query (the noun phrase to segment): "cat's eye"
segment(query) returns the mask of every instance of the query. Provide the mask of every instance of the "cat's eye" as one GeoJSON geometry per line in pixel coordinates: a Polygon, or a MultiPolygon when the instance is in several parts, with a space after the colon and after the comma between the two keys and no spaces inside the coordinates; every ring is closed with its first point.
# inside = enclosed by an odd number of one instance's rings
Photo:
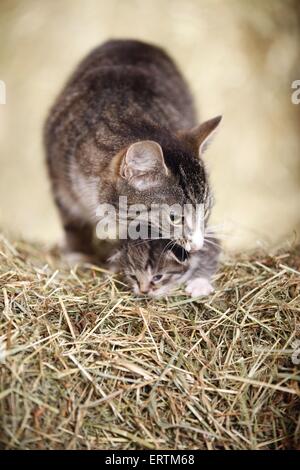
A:
{"type": "Polygon", "coordinates": [[[181,214],[177,214],[173,212],[170,212],[170,216],[169,214],[170,219],[173,224],[178,225],[182,223],[183,217],[181,214]]]}
{"type": "Polygon", "coordinates": [[[137,279],[135,275],[131,274],[127,274],[127,275],[131,280],[136,281],[137,281],[137,279]]]}
{"type": "Polygon", "coordinates": [[[156,275],[152,277],[152,281],[155,283],[160,281],[161,280],[163,276],[162,274],[157,274],[159,275],[156,275]]]}

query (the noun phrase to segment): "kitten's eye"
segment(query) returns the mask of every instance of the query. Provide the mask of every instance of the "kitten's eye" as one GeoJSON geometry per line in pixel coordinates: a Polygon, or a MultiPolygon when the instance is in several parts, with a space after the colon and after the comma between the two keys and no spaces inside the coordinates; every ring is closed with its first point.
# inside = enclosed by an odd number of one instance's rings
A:
{"type": "Polygon", "coordinates": [[[163,276],[162,274],[157,274],[159,275],[156,275],[152,277],[152,281],[155,283],[160,281],[161,280],[163,276]]]}
{"type": "Polygon", "coordinates": [[[131,280],[136,281],[137,281],[137,279],[135,275],[131,274],[127,274],[127,275],[131,280]]]}

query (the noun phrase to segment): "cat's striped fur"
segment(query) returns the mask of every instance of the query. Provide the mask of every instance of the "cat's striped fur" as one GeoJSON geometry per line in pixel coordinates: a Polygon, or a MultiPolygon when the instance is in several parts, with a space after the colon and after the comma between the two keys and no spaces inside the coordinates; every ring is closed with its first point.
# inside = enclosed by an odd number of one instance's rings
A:
{"type": "MultiPolygon", "coordinates": [[[[127,196],[129,204],[144,203],[148,208],[151,203],[182,204],[188,203],[210,205],[210,194],[207,176],[199,151],[218,125],[220,118],[215,118],[196,128],[196,116],[192,98],[188,88],[178,69],[166,53],[158,47],[132,40],[114,40],[106,43],[96,49],[84,59],[66,85],[50,112],[45,129],[45,142],[48,168],[55,200],[61,216],[66,236],[67,248],[72,251],[91,253],[97,206],[102,203],[118,205],[119,195],[127,196]]],[[[201,241],[194,240],[195,227],[190,226],[183,244],[190,240],[187,250],[201,246],[201,241]]]]}

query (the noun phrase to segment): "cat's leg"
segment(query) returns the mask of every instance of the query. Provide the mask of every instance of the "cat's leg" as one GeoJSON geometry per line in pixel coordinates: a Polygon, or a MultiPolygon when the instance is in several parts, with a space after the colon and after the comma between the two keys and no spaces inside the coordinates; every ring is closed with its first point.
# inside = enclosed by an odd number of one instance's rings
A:
{"type": "Polygon", "coordinates": [[[63,255],[68,264],[72,266],[81,263],[85,263],[87,262],[92,263],[96,262],[96,260],[92,242],[93,240],[93,230],[91,226],[84,224],[80,221],[73,221],[72,223],[68,223],[64,225],[65,236],[62,248],[63,255]]]}
{"type": "Polygon", "coordinates": [[[186,291],[189,294],[193,297],[204,296],[208,295],[214,291],[214,289],[210,282],[210,280],[206,278],[202,277],[197,277],[192,279],[187,282],[186,291]]]}
{"type": "Polygon", "coordinates": [[[72,222],[69,221],[64,224],[65,240],[64,246],[65,252],[72,252],[81,253],[87,255],[91,255],[94,253],[92,241],[93,241],[93,229],[91,225],[87,224],[82,221],[77,220],[73,220],[72,222]]]}
{"type": "Polygon", "coordinates": [[[79,262],[92,262],[95,256],[95,252],[93,242],[93,231],[94,229],[92,224],[82,218],[79,213],[74,214],[74,211],[69,210],[68,207],[56,198],[56,203],[59,210],[61,220],[63,225],[64,233],[64,238],[61,247],[62,252],[66,260],[71,264],[75,264],[79,262]]]}
{"type": "Polygon", "coordinates": [[[64,239],[62,249],[63,256],[66,262],[71,266],[73,266],[79,263],[96,263],[95,253],[93,247],[93,230],[92,226],[78,220],[74,220],[71,222],[69,221],[64,223],[64,239]]]}
{"type": "Polygon", "coordinates": [[[220,251],[220,242],[215,238],[210,237],[209,241],[205,240],[203,249],[195,253],[191,257],[190,262],[192,269],[191,274],[186,286],[186,292],[193,297],[210,295],[214,290],[214,289],[211,283],[211,277],[216,273],[220,251]]]}

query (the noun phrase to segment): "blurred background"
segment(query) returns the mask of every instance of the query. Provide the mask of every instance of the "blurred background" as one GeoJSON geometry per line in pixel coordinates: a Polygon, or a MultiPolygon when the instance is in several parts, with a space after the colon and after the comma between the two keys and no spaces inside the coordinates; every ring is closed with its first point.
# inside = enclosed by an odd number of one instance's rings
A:
{"type": "Polygon", "coordinates": [[[216,204],[213,216],[214,223],[222,225],[226,235],[225,245],[228,250],[243,250],[263,246],[273,248],[290,240],[299,240],[300,228],[300,105],[291,104],[292,82],[300,77],[300,17],[299,0],[29,0],[0,0],[0,79],[6,83],[6,104],[0,107],[0,230],[29,239],[56,242],[61,234],[61,228],[51,196],[45,168],[41,135],[44,121],[49,107],[78,61],[94,47],[109,38],[138,38],[163,46],[177,62],[188,80],[197,102],[200,121],[222,113],[224,117],[219,133],[205,155],[216,197],[216,204]]]}

